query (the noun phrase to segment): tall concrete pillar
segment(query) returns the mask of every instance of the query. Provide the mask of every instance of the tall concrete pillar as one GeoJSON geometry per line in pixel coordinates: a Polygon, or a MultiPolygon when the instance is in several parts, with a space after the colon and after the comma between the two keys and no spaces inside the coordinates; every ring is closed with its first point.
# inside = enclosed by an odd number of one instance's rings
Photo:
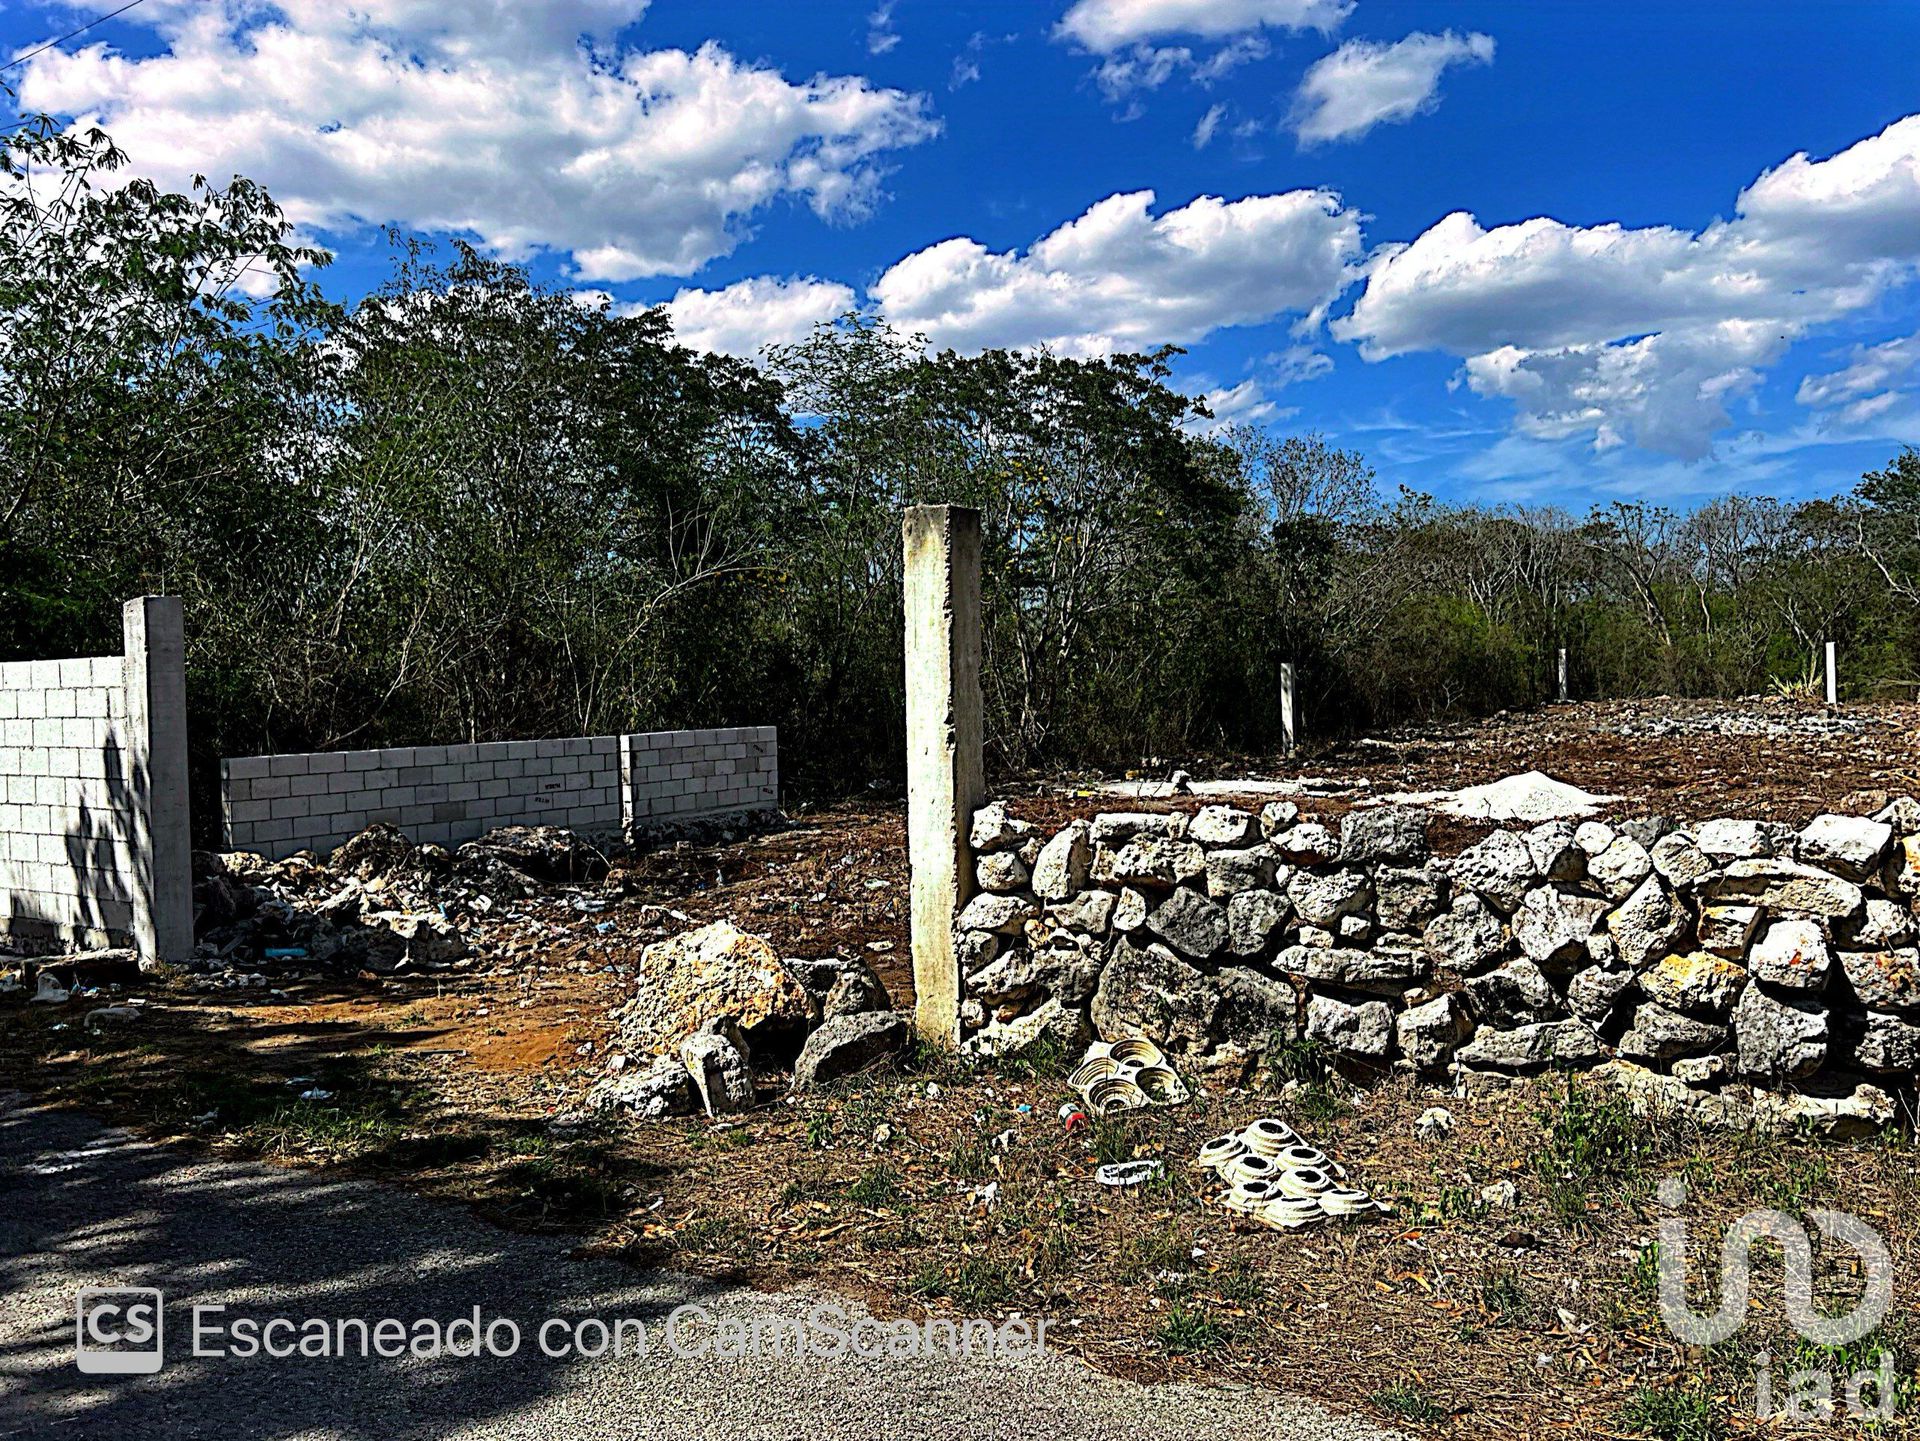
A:
{"type": "Polygon", "coordinates": [[[1568,653],[1566,647],[1560,647],[1557,654],[1557,699],[1563,703],[1569,701],[1568,668],[1568,653]]]}
{"type": "Polygon", "coordinates": [[[1293,664],[1282,662],[1279,668],[1280,707],[1283,748],[1284,753],[1290,755],[1294,753],[1297,743],[1295,700],[1295,668],[1293,664]]]}
{"type": "Polygon", "coordinates": [[[1827,641],[1824,648],[1825,656],[1825,699],[1828,706],[1837,706],[1837,681],[1836,644],[1832,641],[1827,641]]]}
{"type": "Polygon", "coordinates": [[[179,597],[148,596],[126,601],[123,611],[126,764],[133,821],[130,839],[134,872],[133,930],[142,965],[188,960],[194,948],[189,825],[183,615],[179,597]]]}
{"type": "Polygon", "coordinates": [[[961,979],[953,941],[953,921],[974,890],[969,838],[972,814],[983,802],[980,567],[982,522],[978,510],[948,506],[909,507],[903,518],[909,858],[911,870],[911,929],[917,1032],[929,1042],[950,1048],[958,1044],[961,979]]]}

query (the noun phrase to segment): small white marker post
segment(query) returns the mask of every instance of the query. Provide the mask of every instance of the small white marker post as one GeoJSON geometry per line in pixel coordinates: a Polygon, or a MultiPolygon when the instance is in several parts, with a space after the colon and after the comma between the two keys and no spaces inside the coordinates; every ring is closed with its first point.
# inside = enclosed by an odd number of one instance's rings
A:
{"type": "Polygon", "coordinates": [[[1557,689],[1558,699],[1562,704],[1569,700],[1568,680],[1568,652],[1564,646],[1558,649],[1557,662],[1557,689]]]}
{"type": "Polygon", "coordinates": [[[1836,643],[1828,640],[1825,644],[1825,692],[1826,704],[1830,707],[1837,707],[1837,688],[1836,643]]]}
{"type": "Polygon", "coordinates": [[[1291,663],[1280,663],[1280,699],[1283,748],[1285,754],[1290,755],[1295,752],[1297,741],[1295,714],[1295,666],[1291,663]]]}

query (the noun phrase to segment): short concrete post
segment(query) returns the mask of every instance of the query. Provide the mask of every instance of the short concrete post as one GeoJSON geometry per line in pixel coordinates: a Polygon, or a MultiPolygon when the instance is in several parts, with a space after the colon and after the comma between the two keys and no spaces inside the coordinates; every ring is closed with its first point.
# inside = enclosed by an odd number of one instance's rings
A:
{"type": "Polygon", "coordinates": [[[909,507],[903,518],[909,859],[911,871],[911,937],[918,1034],[931,1043],[952,1049],[958,1042],[961,981],[953,940],[953,922],[974,891],[969,837],[973,814],[984,800],[982,741],[980,567],[982,522],[978,510],[948,506],[909,507]]]}
{"type": "Polygon", "coordinates": [[[1825,644],[1825,694],[1826,704],[1831,707],[1837,706],[1837,686],[1836,643],[1828,640],[1825,644]]]}
{"type": "Polygon", "coordinates": [[[134,870],[133,933],[142,964],[188,960],[194,947],[189,825],[183,613],[178,597],[148,596],[126,601],[123,612],[126,762],[133,819],[131,847],[134,870]]]}
{"type": "Polygon", "coordinates": [[[1566,647],[1560,647],[1557,654],[1557,699],[1563,703],[1569,701],[1568,671],[1568,653],[1566,647]]]}
{"type": "Polygon", "coordinates": [[[1297,743],[1295,700],[1295,668],[1293,663],[1283,662],[1279,666],[1280,712],[1283,752],[1288,755],[1294,754],[1297,743]]]}

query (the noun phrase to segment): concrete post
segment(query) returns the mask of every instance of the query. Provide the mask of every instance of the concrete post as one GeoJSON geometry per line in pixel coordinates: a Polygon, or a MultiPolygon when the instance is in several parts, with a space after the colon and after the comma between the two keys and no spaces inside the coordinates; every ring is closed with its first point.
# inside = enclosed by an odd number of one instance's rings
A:
{"type": "Polygon", "coordinates": [[[127,601],[123,608],[126,761],[133,821],[131,847],[134,870],[133,930],[142,965],[188,960],[194,948],[188,800],[183,615],[178,597],[146,596],[127,601]]]}
{"type": "Polygon", "coordinates": [[[1825,644],[1825,694],[1826,704],[1831,707],[1837,706],[1837,685],[1836,644],[1828,640],[1825,644]]]}
{"type": "Polygon", "coordinates": [[[1568,653],[1566,647],[1560,647],[1557,656],[1557,699],[1563,703],[1569,701],[1568,671],[1568,653]]]}
{"type": "Polygon", "coordinates": [[[1293,663],[1283,662],[1279,668],[1280,707],[1283,748],[1285,754],[1290,755],[1294,753],[1297,743],[1295,700],[1295,668],[1293,663]]]}
{"type": "Polygon", "coordinates": [[[981,520],[978,510],[948,506],[909,507],[903,518],[909,859],[911,871],[911,929],[917,1032],[930,1043],[950,1048],[958,1044],[961,979],[953,942],[953,922],[974,891],[969,837],[973,815],[984,799],[980,670],[981,624],[980,590],[981,520]]]}

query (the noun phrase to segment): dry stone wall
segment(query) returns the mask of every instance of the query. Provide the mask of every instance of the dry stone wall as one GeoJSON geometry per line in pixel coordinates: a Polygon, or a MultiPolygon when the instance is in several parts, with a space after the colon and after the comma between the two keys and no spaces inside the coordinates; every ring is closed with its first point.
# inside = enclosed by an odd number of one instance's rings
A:
{"type": "Polygon", "coordinates": [[[1281,801],[1255,813],[1217,804],[1195,814],[1109,813],[1042,835],[995,804],[976,813],[971,833],[979,890],[958,918],[964,1049],[1005,1054],[1049,1035],[1073,1050],[1093,1036],[1147,1035],[1190,1066],[1247,1069],[1276,1045],[1308,1038],[1349,1061],[1449,1077],[1470,1091],[1495,1090],[1530,1072],[1603,1066],[1685,1092],[1908,1084],[1920,1063],[1920,971],[1915,948],[1920,882],[1920,804],[1903,798],[1872,816],[1821,815],[1802,829],[1732,818],[1680,829],[1656,817],[1502,829],[1448,860],[1431,856],[1424,810],[1380,805],[1321,824],[1281,801]]]}

